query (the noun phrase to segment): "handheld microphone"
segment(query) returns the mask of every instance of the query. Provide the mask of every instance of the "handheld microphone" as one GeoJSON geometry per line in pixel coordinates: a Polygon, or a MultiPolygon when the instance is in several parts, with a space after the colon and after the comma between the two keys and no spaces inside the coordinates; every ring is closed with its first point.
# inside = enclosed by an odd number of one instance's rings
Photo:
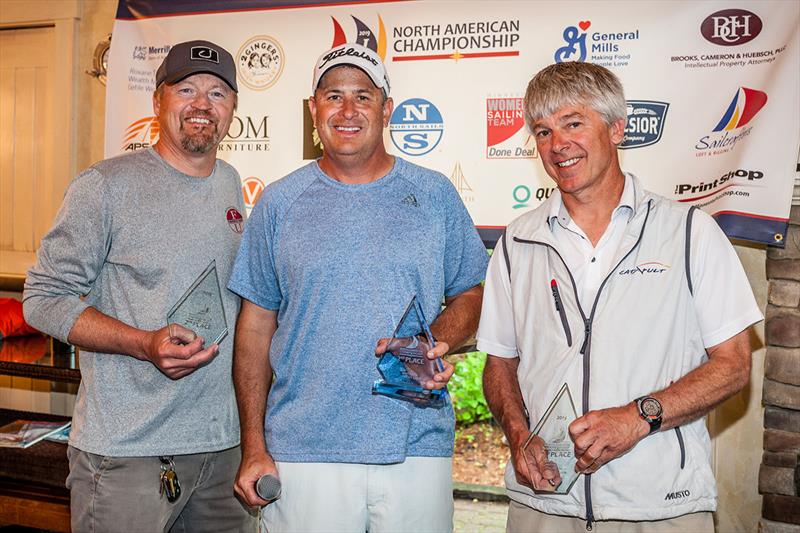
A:
{"type": "Polygon", "coordinates": [[[256,484],[256,491],[259,497],[268,501],[274,501],[281,497],[281,483],[279,479],[271,474],[268,474],[260,477],[256,484]]]}

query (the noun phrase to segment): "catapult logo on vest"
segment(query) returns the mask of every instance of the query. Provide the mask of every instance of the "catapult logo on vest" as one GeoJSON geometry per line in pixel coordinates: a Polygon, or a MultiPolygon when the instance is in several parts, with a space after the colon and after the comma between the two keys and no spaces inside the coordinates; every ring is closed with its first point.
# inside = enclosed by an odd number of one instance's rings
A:
{"type": "Polygon", "coordinates": [[[430,101],[419,98],[413,98],[404,101],[395,107],[390,119],[389,129],[391,138],[395,147],[403,153],[410,156],[422,156],[432,151],[441,141],[444,131],[444,122],[441,114],[435,105],[430,101]]]}
{"type": "Polygon", "coordinates": [[[766,104],[768,98],[765,92],[745,87],[739,87],[711,133],[700,138],[695,145],[696,157],[703,157],[724,154],[732,151],[736,145],[750,134],[753,126],[747,126],[766,104]]]}
{"type": "Polygon", "coordinates": [[[632,59],[633,41],[638,41],[640,37],[638,28],[627,28],[620,31],[589,31],[592,26],[591,20],[581,20],[575,25],[567,26],[563,31],[562,37],[564,44],[555,50],[554,60],[557,64],[566,61],[588,61],[607,68],[619,68],[628,66],[632,59]]]}
{"type": "Polygon", "coordinates": [[[643,262],[631,268],[623,268],[617,273],[622,276],[651,275],[656,275],[661,274],[670,268],[672,266],[656,261],[646,261],[648,262],[643,262]]]}

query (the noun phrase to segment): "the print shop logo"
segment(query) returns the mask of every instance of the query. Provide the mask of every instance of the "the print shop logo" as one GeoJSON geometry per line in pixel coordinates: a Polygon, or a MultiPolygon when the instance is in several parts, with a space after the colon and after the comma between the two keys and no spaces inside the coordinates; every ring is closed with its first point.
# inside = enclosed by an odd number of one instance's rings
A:
{"type": "Polygon", "coordinates": [[[396,148],[406,155],[415,156],[425,155],[433,150],[440,142],[444,132],[444,122],[441,114],[434,104],[424,99],[418,98],[413,98],[404,101],[396,107],[391,117],[389,126],[391,139],[396,148]]]}
{"type": "Polygon", "coordinates": [[[741,9],[726,9],[710,14],[702,23],[700,29],[701,33],[705,39],[714,44],[722,46],[736,46],[752,41],[761,33],[763,26],[762,20],[754,13],[741,9]]]}
{"type": "Polygon", "coordinates": [[[618,148],[623,149],[639,148],[656,144],[661,138],[669,104],[665,102],[638,100],[627,100],[627,117],[623,141],[618,148]]]}
{"type": "Polygon", "coordinates": [[[378,14],[378,30],[377,34],[361,20],[352,15],[355,26],[354,39],[348,40],[347,35],[342,26],[336,18],[332,17],[334,33],[333,40],[331,48],[350,42],[359,44],[377,53],[382,60],[385,59],[387,43],[386,31],[383,21],[378,14]]]}
{"type": "Polygon", "coordinates": [[[137,120],[131,123],[125,130],[122,146],[122,151],[134,151],[154,145],[158,141],[160,131],[158,122],[156,116],[149,116],[137,120]]]}
{"type": "Polygon", "coordinates": [[[697,184],[687,183],[677,184],[674,191],[675,197],[681,202],[693,202],[716,194],[736,185],[741,186],[748,184],[746,183],[764,179],[764,171],[748,169],[738,169],[727,172],[716,178],[707,182],[703,181],[697,184]]]}
{"type": "Polygon", "coordinates": [[[767,94],[761,91],[744,87],[740,87],[734,95],[729,105],[710,135],[706,135],[699,139],[695,146],[696,153],[698,157],[723,154],[732,151],[738,143],[750,134],[752,126],[746,127],[767,102],[767,94]]]}

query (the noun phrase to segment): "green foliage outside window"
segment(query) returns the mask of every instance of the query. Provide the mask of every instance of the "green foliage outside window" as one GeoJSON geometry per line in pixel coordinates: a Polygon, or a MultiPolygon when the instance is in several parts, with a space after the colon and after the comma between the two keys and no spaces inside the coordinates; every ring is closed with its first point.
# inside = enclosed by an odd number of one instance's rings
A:
{"type": "Polygon", "coordinates": [[[486,352],[472,352],[465,355],[463,359],[455,363],[455,372],[447,385],[452,398],[457,425],[469,425],[484,420],[489,420],[492,416],[484,398],[482,384],[482,374],[486,359],[486,352]]]}

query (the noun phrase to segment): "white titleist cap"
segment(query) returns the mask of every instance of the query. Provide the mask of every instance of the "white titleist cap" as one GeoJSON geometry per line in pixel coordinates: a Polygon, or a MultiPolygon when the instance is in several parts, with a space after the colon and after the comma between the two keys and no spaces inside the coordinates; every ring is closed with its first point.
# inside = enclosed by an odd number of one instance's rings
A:
{"type": "Polygon", "coordinates": [[[316,91],[322,77],[334,67],[346,65],[358,68],[368,75],[375,86],[383,90],[384,94],[388,97],[390,90],[390,84],[387,72],[384,64],[377,53],[359,44],[346,43],[335,47],[322,54],[315,64],[312,86],[312,93],[316,91]]]}

